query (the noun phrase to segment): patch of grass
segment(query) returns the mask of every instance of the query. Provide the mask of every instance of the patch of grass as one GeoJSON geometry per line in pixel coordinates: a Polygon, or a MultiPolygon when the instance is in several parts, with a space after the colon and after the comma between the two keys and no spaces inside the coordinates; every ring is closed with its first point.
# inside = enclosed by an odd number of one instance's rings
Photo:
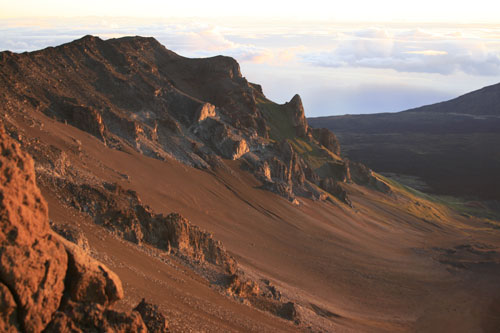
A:
{"type": "Polygon", "coordinates": [[[270,139],[274,141],[279,142],[286,140],[291,144],[295,152],[305,160],[310,166],[314,170],[318,171],[323,175],[328,168],[325,168],[326,164],[339,159],[339,157],[329,152],[313,142],[296,136],[296,132],[292,120],[292,116],[285,107],[263,98],[259,98],[257,101],[258,106],[265,118],[269,127],[269,131],[270,139]]]}
{"type": "Polygon", "coordinates": [[[427,194],[413,188],[409,187],[389,178],[387,178],[377,173],[378,177],[395,188],[396,188],[418,198],[447,207],[455,211],[464,216],[469,217],[473,216],[474,217],[483,218],[492,221],[497,220],[496,224],[500,224],[500,213],[491,209],[479,201],[473,201],[451,196],[427,194]]]}
{"type": "Polygon", "coordinates": [[[269,134],[271,139],[280,142],[286,139],[293,139],[296,135],[294,126],[292,122],[291,117],[284,106],[278,104],[263,98],[257,98],[257,104],[259,108],[263,114],[269,126],[269,134]]]}

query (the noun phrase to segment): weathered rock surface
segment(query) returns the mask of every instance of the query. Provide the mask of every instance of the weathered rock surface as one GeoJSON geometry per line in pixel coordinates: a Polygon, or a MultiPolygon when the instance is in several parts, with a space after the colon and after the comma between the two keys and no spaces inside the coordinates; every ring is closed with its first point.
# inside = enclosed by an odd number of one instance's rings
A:
{"type": "Polygon", "coordinates": [[[236,264],[234,260],[225,250],[221,242],[214,240],[212,235],[193,225],[179,214],[173,212],[167,216],[156,214],[148,206],[144,205],[134,191],[128,191],[115,184],[105,183],[101,187],[61,182],[60,188],[64,188],[68,193],[67,197],[72,199],[66,203],[88,214],[99,224],[111,230],[124,239],[137,243],[145,242],[162,249],[199,262],[206,262],[220,267],[232,274],[236,268],[236,264]]]}
{"type": "Polygon", "coordinates": [[[134,311],[126,312],[119,312],[105,307],[97,303],[81,303],[69,302],[53,315],[53,319],[44,332],[76,332],[80,333],[89,332],[118,332],[122,333],[137,332],[147,333],[147,328],[144,323],[140,314],[134,311]]]}
{"type": "Polygon", "coordinates": [[[18,332],[20,329],[18,319],[18,312],[17,305],[12,294],[8,288],[4,284],[0,283],[0,332],[18,332]]]}
{"type": "MultiPolygon", "coordinates": [[[[1,128],[0,133],[0,214],[1,223],[0,236],[0,282],[7,287],[16,303],[18,315],[18,324],[21,331],[32,332],[41,331],[49,322],[53,313],[57,310],[64,291],[64,280],[67,264],[67,257],[63,245],[53,237],[48,222],[48,208],[35,182],[34,166],[33,161],[1,128]]],[[[9,298],[4,292],[4,297],[9,298]]]]}
{"type": "Polygon", "coordinates": [[[216,117],[215,106],[209,103],[204,103],[198,110],[196,113],[195,118],[195,122],[199,122],[204,120],[209,117],[216,117]]]}
{"type": "Polygon", "coordinates": [[[67,240],[75,244],[85,252],[90,252],[90,247],[87,239],[83,232],[79,230],[75,227],[69,224],[51,224],[51,228],[58,234],[67,240]]]}
{"type": "Polygon", "coordinates": [[[88,303],[88,302],[100,304],[105,306],[110,305],[123,298],[123,290],[121,282],[118,276],[103,264],[90,257],[80,248],[74,244],[68,241],[61,239],[65,246],[68,256],[68,269],[66,275],[67,280],[65,294],[73,301],[77,303],[88,303]]]}
{"type": "Polygon", "coordinates": [[[141,315],[143,321],[147,327],[149,333],[164,333],[169,332],[168,326],[168,322],[164,315],[159,311],[158,306],[147,302],[144,298],[133,310],[137,312],[141,315]]]}
{"type": "Polygon", "coordinates": [[[291,111],[292,120],[295,127],[297,137],[298,136],[304,138],[307,136],[308,126],[304,111],[303,105],[300,97],[297,93],[289,102],[284,105],[291,111]]]}
{"type": "Polygon", "coordinates": [[[340,156],[341,151],[340,150],[340,144],[337,138],[334,133],[329,130],[325,128],[311,128],[311,132],[313,136],[319,143],[332,152],[337,155],[340,156]]]}
{"type": "Polygon", "coordinates": [[[146,326],[138,312],[118,312],[111,309],[110,305],[123,297],[123,291],[119,277],[101,263],[90,257],[83,249],[54,233],[49,226],[47,206],[35,182],[33,160],[0,128],[0,305],[0,331],[5,332],[42,332],[93,332],[102,331],[125,332],[147,332],[146,326]]]}

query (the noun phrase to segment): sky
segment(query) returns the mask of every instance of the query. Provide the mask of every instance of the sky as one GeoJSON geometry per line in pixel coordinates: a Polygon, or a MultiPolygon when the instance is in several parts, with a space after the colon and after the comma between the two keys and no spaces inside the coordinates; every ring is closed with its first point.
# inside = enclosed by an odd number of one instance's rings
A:
{"type": "Polygon", "coordinates": [[[269,1],[255,0],[251,2],[221,1],[97,1],[12,1],[0,0],[0,51],[24,52],[62,44],[91,33],[104,39],[132,35],[153,36],[168,48],[182,55],[192,57],[207,57],[221,54],[234,57],[240,64],[243,75],[250,81],[261,84],[267,97],[279,103],[284,103],[297,93],[301,95],[307,116],[319,116],[354,113],[394,112],[446,100],[500,81],[500,2],[477,0],[470,6],[451,1],[427,1],[412,2],[379,0],[375,1],[269,1]]]}

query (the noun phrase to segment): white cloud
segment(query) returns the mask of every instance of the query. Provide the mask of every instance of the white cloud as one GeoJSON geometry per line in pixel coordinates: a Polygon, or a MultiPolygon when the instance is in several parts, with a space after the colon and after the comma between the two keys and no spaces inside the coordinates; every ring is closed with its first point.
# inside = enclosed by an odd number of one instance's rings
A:
{"type": "MultiPolygon", "coordinates": [[[[448,75],[459,72],[473,75],[492,76],[500,74],[500,46],[497,41],[479,38],[459,38],[465,34],[461,31],[436,31],[430,32],[420,29],[406,30],[389,32],[381,29],[370,29],[350,32],[345,34],[351,38],[345,38],[339,41],[336,46],[327,50],[305,53],[301,55],[303,61],[316,66],[337,68],[342,67],[390,69],[400,72],[433,73],[448,75]]],[[[473,35],[479,32],[467,30],[467,34],[473,35]]]]}

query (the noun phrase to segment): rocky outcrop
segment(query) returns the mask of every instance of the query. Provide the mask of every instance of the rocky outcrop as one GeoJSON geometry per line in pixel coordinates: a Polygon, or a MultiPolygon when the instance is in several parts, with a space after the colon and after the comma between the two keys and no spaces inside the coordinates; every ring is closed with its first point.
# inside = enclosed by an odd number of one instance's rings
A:
{"type": "Polygon", "coordinates": [[[249,151],[249,148],[246,140],[240,135],[236,133],[231,127],[219,120],[211,118],[207,118],[205,121],[193,129],[195,134],[204,141],[208,143],[217,152],[225,158],[234,160],[239,158],[249,151]]]}
{"type": "Polygon", "coordinates": [[[209,103],[204,103],[196,112],[194,120],[195,122],[199,122],[204,120],[209,117],[216,117],[215,106],[209,103]]]}
{"type": "Polygon", "coordinates": [[[68,123],[95,136],[99,139],[105,142],[106,138],[106,130],[101,113],[92,107],[78,104],[76,99],[72,98],[62,97],[52,95],[49,97],[50,103],[43,111],[44,113],[57,119],[68,123]]]}
{"type": "Polygon", "coordinates": [[[193,225],[179,214],[173,212],[167,216],[156,214],[149,207],[143,204],[135,191],[128,191],[115,184],[105,183],[101,187],[85,185],[80,186],[72,183],[65,183],[61,181],[60,187],[66,191],[68,198],[73,198],[66,202],[79,210],[90,215],[96,223],[104,226],[124,239],[137,243],[147,243],[187,259],[199,262],[206,262],[222,268],[225,272],[234,273],[236,269],[236,262],[225,250],[221,242],[214,240],[212,235],[193,225]]]}
{"type": "Polygon", "coordinates": [[[85,252],[89,252],[90,250],[89,242],[83,232],[79,230],[75,227],[69,224],[55,224],[51,223],[51,228],[58,234],[67,240],[75,244],[85,252]]]}
{"type": "Polygon", "coordinates": [[[329,130],[325,128],[311,128],[311,132],[314,138],[322,145],[327,149],[339,156],[340,156],[341,151],[340,150],[340,144],[337,138],[334,133],[329,130]]]}
{"type": "Polygon", "coordinates": [[[257,283],[253,281],[246,279],[242,279],[238,274],[234,274],[229,276],[226,285],[226,289],[229,294],[232,295],[243,298],[255,297],[259,295],[260,289],[257,283]]]}
{"type": "Polygon", "coordinates": [[[323,189],[327,192],[338,198],[343,202],[351,206],[351,202],[348,198],[346,191],[340,186],[338,182],[333,179],[333,178],[328,177],[326,178],[321,179],[320,183],[320,187],[323,189]]]}
{"type": "Polygon", "coordinates": [[[349,168],[350,174],[353,182],[360,185],[368,186],[379,191],[387,194],[392,192],[391,191],[390,187],[385,183],[377,178],[374,174],[372,170],[367,167],[363,164],[357,162],[351,161],[347,161],[349,168]]]}
{"type": "Polygon", "coordinates": [[[33,160],[7,135],[2,127],[0,131],[0,313],[0,329],[4,332],[69,332],[105,331],[124,332],[146,332],[146,327],[139,312],[120,312],[112,310],[110,306],[123,297],[123,290],[119,278],[103,264],[90,257],[83,249],[52,232],[49,226],[47,205],[35,183],[33,160]]]}
{"type": "Polygon", "coordinates": [[[284,105],[287,107],[291,114],[291,117],[295,128],[296,134],[299,137],[306,138],[308,131],[308,126],[304,111],[303,105],[300,97],[297,93],[289,102],[284,105]]]}
{"type": "Polygon", "coordinates": [[[52,315],[57,309],[63,294],[64,286],[64,281],[67,265],[67,256],[62,243],[56,240],[51,232],[48,222],[48,208],[35,182],[34,166],[31,158],[25,153],[20,150],[19,146],[10,139],[1,127],[0,132],[0,213],[1,224],[0,237],[0,284],[4,286],[4,298],[8,301],[14,300],[16,305],[15,309],[4,309],[4,314],[17,310],[17,317],[13,325],[16,329],[28,332],[39,332],[50,322],[52,315]]]}
{"type": "Polygon", "coordinates": [[[134,309],[134,311],[138,312],[141,316],[143,320],[147,327],[149,333],[164,333],[169,332],[168,327],[168,322],[164,315],[159,311],[158,306],[147,302],[144,298],[134,309]]]}

